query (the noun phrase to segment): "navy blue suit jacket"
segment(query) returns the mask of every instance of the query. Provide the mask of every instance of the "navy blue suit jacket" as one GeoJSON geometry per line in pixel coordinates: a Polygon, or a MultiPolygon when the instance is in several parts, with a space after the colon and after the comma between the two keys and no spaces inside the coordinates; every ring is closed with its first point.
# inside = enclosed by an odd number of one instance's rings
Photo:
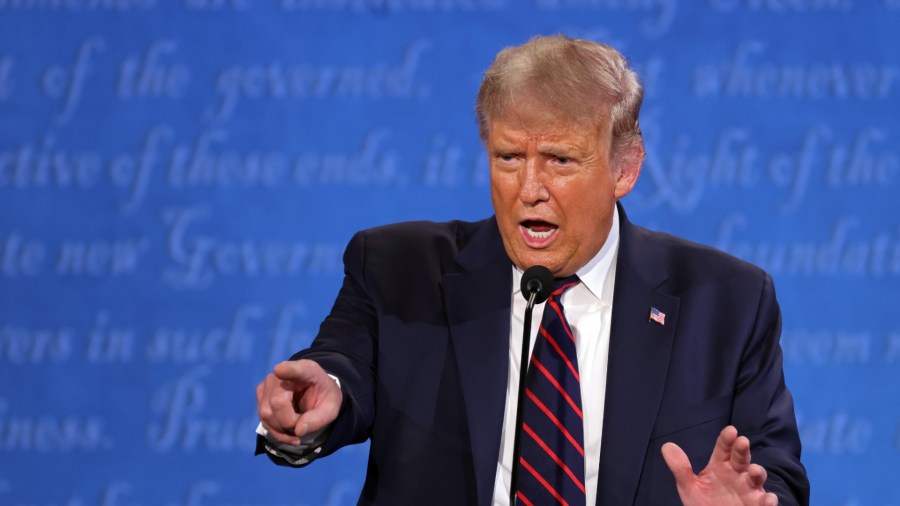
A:
{"type": "MultiPolygon", "coordinates": [[[[293,357],[313,359],[341,380],[345,403],[321,454],[326,455],[345,445],[372,439],[367,474],[359,503],[366,505],[490,505],[498,457],[507,381],[512,273],[494,218],[479,222],[409,223],[381,227],[356,234],[344,254],[346,274],[340,293],[311,348],[293,357]]],[[[779,495],[782,504],[808,504],[808,482],[799,460],[800,448],[791,397],[784,385],[779,341],[781,319],[770,277],[760,269],[715,250],[631,225],[620,208],[621,230],[614,298],[597,505],[680,504],[672,476],[659,453],[663,442],[674,441],[686,451],[697,472],[705,466],[721,428],[732,423],[751,440],[752,458],[768,470],[767,488],[779,495]],[[648,320],[651,306],[666,314],[664,326],[648,320]]]]}

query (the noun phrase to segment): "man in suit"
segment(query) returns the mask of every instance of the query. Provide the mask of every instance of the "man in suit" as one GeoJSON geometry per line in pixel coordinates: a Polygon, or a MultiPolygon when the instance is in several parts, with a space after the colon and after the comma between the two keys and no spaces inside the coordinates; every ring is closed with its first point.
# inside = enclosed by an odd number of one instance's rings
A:
{"type": "MultiPolygon", "coordinates": [[[[637,182],[644,153],[637,119],[643,93],[636,76],[619,53],[605,45],[559,37],[541,37],[501,52],[486,73],[475,107],[489,159],[494,217],[480,222],[405,223],[357,233],[346,250],[344,286],[312,346],[277,367],[257,388],[260,421],[259,449],[281,464],[304,465],[349,444],[371,439],[368,472],[359,503],[387,505],[451,504],[503,505],[519,485],[511,481],[524,300],[516,287],[524,269],[546,265],[556,278],[579,277],[559,299],[577,352],[583,422],[583,479],[572,477],[583,491],[582,504],[774,505],[808,503],[808,490],[790,394],[784,385],[779,344],[780,316],[771,280],[763,271],[715,250],[630,225],[619,202],[637,182]]],[[[519,504],[544,504],[517,493],[519,504]]]]}

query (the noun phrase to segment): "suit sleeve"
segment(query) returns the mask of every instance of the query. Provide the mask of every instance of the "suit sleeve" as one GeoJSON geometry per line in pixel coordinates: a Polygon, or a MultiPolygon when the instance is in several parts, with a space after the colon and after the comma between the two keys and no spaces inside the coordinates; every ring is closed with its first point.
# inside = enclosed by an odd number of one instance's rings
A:
{"type": "Polygon", "coordinates": [[[779,342],[781,330],[781,315],[770,276],[766,275],[763,285],[754,329],[742,356],[742,365],[736,382],[732,419],[739,432],[750,439],[752,460],[767,469],[768,477],[765,488],[779,497],[779,505],[809,505],[809,484],[804,467],[800,461],[801,446],[794,413],[792,397],[785,384],[782,366],[782,354],[779,342]]]}
{"type": "MultiPolygon", "coordinates": [[[[330,427],[328,436],[322,446],[310,449],[298,463],[291,463],[268,454],[276,464],[301,467],[320,457],[329,455],[344,446],[366,441],[374,418],[374,393],[378,322],[374,303],[366,288],[366,232],[359,232],[351,240],[345,251],[343,259],[345,271],[343,283],[330,313],[323,322],[310,348],[292,355],[291,360],[308,359],[316,361],[326,372],[339,379],[343,396],[343,400],[338,417],[330,427]]],[[[263,453],[258,446],[266,442],[258,436],[257,453],[263,453]]]]}

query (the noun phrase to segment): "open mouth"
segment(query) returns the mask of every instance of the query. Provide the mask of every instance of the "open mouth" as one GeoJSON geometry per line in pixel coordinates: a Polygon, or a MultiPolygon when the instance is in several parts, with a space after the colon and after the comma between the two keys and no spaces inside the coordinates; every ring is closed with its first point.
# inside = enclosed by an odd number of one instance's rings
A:
{"type": "Polygon", "coordinates": [[[525,220],[520,223],[520,227],[524,240],[529,246],[538,247],[544,246],[550,242],[556,235],[558,231],[558,226],[554,224],[541,220],[525,220]]]}

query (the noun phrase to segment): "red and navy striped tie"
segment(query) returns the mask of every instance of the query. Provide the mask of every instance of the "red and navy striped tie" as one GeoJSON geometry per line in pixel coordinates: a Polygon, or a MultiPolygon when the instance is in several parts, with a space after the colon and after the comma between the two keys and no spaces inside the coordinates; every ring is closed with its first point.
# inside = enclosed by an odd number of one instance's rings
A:
{"type": "Polygon", "coordinates": [[[585,466],[582,405],[575,339],[563,312],[560,297],[565,290],[580,282],[575,275],[555,281],[552,293],[547,301],[527,373],[517,486],[518,504],[538,506],[560,504],[570,506],[585,506],[584,470],[585,466]]]}

